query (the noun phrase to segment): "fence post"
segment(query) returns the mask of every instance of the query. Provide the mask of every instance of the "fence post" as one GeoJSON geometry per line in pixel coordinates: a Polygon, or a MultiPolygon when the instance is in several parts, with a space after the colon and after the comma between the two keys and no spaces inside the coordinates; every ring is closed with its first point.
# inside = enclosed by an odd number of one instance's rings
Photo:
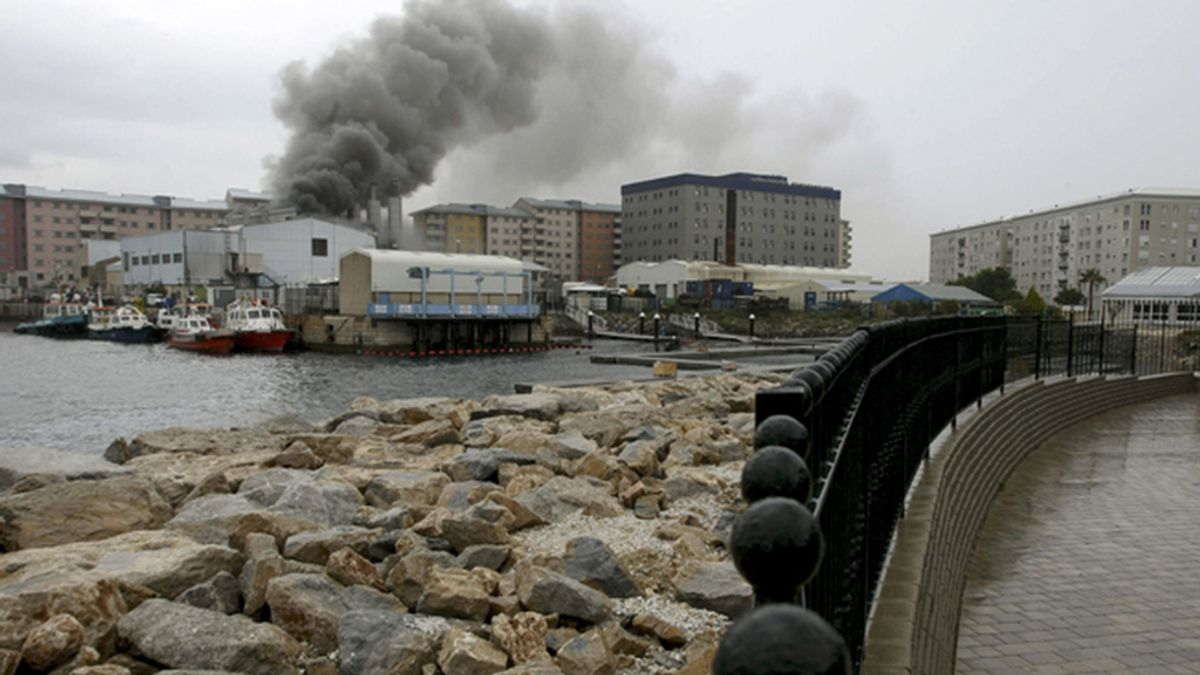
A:
{"type": "Polygon", "coordinates": [[[1105,314],[1102,308],[1101,317],[1097,362],[1097,370],[1099,374],[1103,375],[1105,370],[1105,354],[1104,350],[1106,325],[1105,318],[1105,314]]]}
{"type": "Polygon", "coordinates": [[[1035,357],[1034,374],[1035,380],[1040,379],[1041,370],[1042,352],[1043,324],[1043,320],[1040,314],[1037,318],[1035,349],[1035,357]]]}
{"type": "Polygon", "coordinates": [[[1074,337],[1074,315],[1072,314],[1069,318],[1068,328],[1067,353],[1066,374],[1068,378],[1073,376],[1074,337]]]}
{"type": "Polygon", "coordinates": [[[1129,366],[1130,374],[1137,376],[1137,346],[1138,324],[1135,320],[1133,327],[1131,343],[1130,362],[1129,366]]]}

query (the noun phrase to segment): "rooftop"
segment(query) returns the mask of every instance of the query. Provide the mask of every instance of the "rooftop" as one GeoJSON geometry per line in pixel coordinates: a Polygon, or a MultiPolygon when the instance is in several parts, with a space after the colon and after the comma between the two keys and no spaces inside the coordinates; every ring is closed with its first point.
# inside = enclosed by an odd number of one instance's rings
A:
{"type": "Polygon", "coordinates": [[[1145,297],[1200,297],[1200,267],[1153,267],[1134,272],[1103,291],[1102,298],[1107,299],[1145,297]]]}
{"type": "Polygon", "coordinates": [[[841,200],[841,191],[831,187],[789,182],[787,176],[744,172],[737,172],[718,176],[712,176],[690,173],[683,173],[622,185],[621,194],[625,195],[687,185],[694,185],[720,188],[774,193],[826,199],[841,200]]]}
{"type": "Polygon", "coordinates": [[[1132,188],[1122,192],[1099,195],[1092,199],[1079,200],[1031,210],[1024,214],[1003,217],[974,224],[945,229],[930,234],[931,237],[947,233],[992,226],[1016,220],[1047,215],[1129,198],[1185,198],[1200,199],[1200,188],[1141,187],[1132,188]]]}

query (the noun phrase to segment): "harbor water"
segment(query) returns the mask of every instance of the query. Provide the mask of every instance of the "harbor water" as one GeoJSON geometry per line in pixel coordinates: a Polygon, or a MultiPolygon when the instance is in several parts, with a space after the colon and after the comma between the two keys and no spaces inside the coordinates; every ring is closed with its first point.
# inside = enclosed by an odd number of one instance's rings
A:
{"type": "Polygon", "coordinates": [[[87,453],[101,453],[114,438],[171,426],[224,428],[251,425],[286,412],[317,422],[346,410],[356,396],[384,399],[436,396],[475,398],[514,392],[514,384],[581,379],[620,379],[650,375],[646,367],[592,364],[590,354],[645,351],[647,346],[628,342],[596,341],[591,349],[559,349],[538,353],[426,358],[379,357],[306,352],[271,355],[252,354],[215,357],[179,351],[160,345],[126,345],[84,340],[59,340],[12,334],[12,324],[0,324],[0,447],[34,446],[51,447],[87,453]]]}

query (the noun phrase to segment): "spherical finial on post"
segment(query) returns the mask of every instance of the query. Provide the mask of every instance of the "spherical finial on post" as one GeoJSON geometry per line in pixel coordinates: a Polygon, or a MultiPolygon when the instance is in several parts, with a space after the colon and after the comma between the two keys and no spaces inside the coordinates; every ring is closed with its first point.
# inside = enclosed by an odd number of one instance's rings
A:
{"type": "Polygon", "coordinates": [[[754,588],[757,603],[792,602],[798,588],[809,580],[819,567],[824,551],[823,540],[816,522],[806,507],[792,499],[781,497],[769,497],[754,503],[736,519],[730,538],[730,549],[735,565],[742,575],[754,588]]]}
{"type": "Polygon", "coordinates": [[[760,675],[766,673],[809,675],[851,675],[851,662],[845,642],[832,627],[814,612],[790,605],[767,605],[756,609],[735,622],[721,640],[711,671],[716,675],[760,675]]]}
{"type": "Polygon", "coordinates": [[[786,497],[805,504],[810,498],[812,485],[811,475],[805,462],[797,452],[789,448],[778,445],[770,445],[759,449],[745,464],[741,478],[741,491],[746,501],[751,504],[770,497],[786,497]]]}
{"type": "Polygon", "coordinates": [[[807,458],[809,435],[807,428],[794,417],[787,415],[771,415],[762,421],[755,430],[754,444],[755,448],[763,448],[767,446],[782,446],[790,449],[802,458],[807,458]]]}

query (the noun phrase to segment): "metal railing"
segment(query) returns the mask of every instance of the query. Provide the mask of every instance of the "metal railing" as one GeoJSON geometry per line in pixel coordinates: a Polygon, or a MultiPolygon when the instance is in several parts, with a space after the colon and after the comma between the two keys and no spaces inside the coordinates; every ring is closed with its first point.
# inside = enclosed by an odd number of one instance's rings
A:
{"type": "Polygon", "coordinates": [[[793,373],[781,386],[757,393],[755,453],[747,462],[742,477],[743,496],[750,505],[736,522],[729,546],[736,565],[755,589],[758,608],[734,624],[719,648],[715,672],[787,672],[802,660],[809,672],[856,672],[862,659],[867,623],[896,523],[903,516],[908,490],[935,437],[966,407],[982,404],[983,396],[1021,378],[1099,374],[1145,374],[1195,369],[1200,352],[1200,323],[1055,319],[1036,317],[948,317],[894,321],[863,327],[812,364],[793,373]],[[797,650],[792,639],[769,626],[785,624],[816,638],[808,648],[797,650]]]}

